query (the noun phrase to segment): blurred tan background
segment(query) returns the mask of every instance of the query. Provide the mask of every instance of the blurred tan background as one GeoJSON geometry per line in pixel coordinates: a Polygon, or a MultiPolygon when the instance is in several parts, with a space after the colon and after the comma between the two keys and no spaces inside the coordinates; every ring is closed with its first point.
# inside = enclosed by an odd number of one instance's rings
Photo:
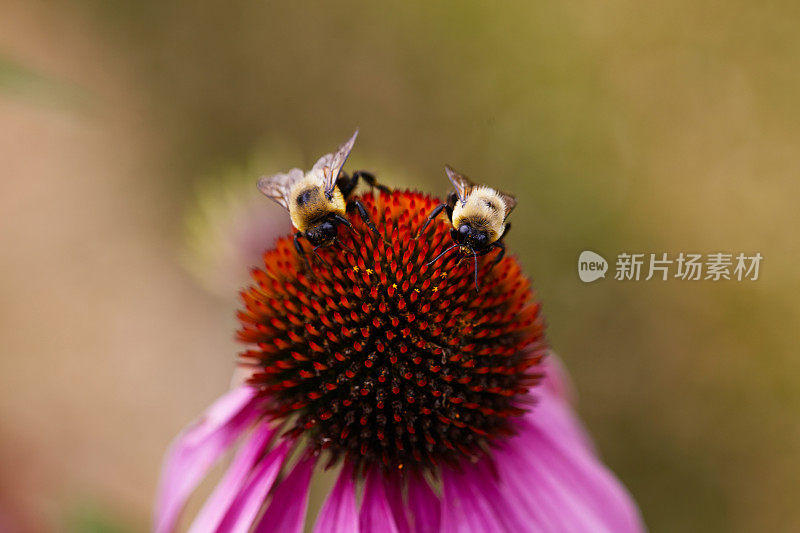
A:
{"type": "Polygon", "coordinates": [[[0,517],[0,531],[146,531],[160,461],[169,441],[228,386],[237,348],[232,340],[237,287],[247,275],[240,249],[259,249],[285,228],[283,215],[251,186],[258,174],[310,163],[362,127],[352,165],[374,169],[387,182],[443,193],[445,162],[520,196],[508,243],[533,277],[550,324],[550,341],[572,372],[580,397],[579,408],[604,458],[634,494],[652,531],[800,531],[800,359],[797,354],[800,166],[800,8],[797,2],[581,0],[574,2],[407,2],[389,7],[373,2],[74,1],[2,0],[0,4],[0,517]],[[759,252],[765,257],[758,282],[579,282],[576,258],[586,248],[613,258],[620,252],[759,252]],[[249,234],[242,213],[264,217],[263,233],[249,234]]]}

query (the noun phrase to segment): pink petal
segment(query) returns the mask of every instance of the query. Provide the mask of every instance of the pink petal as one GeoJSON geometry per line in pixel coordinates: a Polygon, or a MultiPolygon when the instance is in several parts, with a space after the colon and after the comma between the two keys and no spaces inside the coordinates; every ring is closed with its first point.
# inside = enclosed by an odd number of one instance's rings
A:
{"type": "Polygon", "coordinates": [[[505,530],[512,532],[540,531],[535,525],[536,521],[530,519],[526,512],[513,505],[505,492],[501,491],[498,478],[491,461],[484,459],[475,465],[473,472],[468,475],[469,480],[467,484],[476,500],[482,502],[481,505],[491,508],[498,522],[504,525],[505,530]]]}
{"type": "Polygon", "coordinates": [[[399,533],[410,533],[411,529],[408,521],[407,512],[407,508],[404,502],[403,493],[404,480],[398,472],[388,476],[383,476],[384,489],[397,529],[399,533]]]}
{"type": "Polygon", "coordinates": [[[210,468],[252,422],[258,414],[252,407],[256,391],[250,387],[244,386],[227,393],[215,402],[194,425],[183,432],[173,443],[165,458],[158,490],[154,518],[154,533],[166,533],[174,530],[178,518],[188,498],[210,468]]]}
{"type": "Polygon", "coordinates": [[[553,496],[548,486],[536,482],[531,471],[523,461],[519,460],[515,461],[516,456],[511,451],[497,452],[496,465],[500,478],[498,482],[509,505],[521,512],[528,522],[536,531],[557,533],[574,522],[567,516],[558,516],[562,512],[553,502],[553,496]]]}
{"type": "Polygon", "coordinates": [[[498,502],[488,500],[480,490],[480,486],[485,483],[493,483],[492,478],[483,478],[483,472],[477,469],[476,465],[465,465],[465,473],[460,473],[448,468],[442,469],[441,531],[447,533],[455,532],[464,533],[527,531],[527,529],[516,530],[508,528],[499,513],[498,502]]]}
{"type": "Polygon", "coordinates": [[[352,470],[345,466],[340,473],[334,488],[321,509],[314,528],[314,533],[358,533],[359,529],[358,515],[356,510],[355,489],[352,470]]]}
{"type": "MultiPolygon", "coordinates": [[[[568,416],[560,417],[550,422],[558,424],[558,430],[564,437],[581,445],[596,454],[595,446],[590,436],[583,426],[575,417],[569,416],[576,401],[576,394],[569,375],[561,360],[553,352],[549,352],[542,365],[545,376],[540,385],[531,391],[537,402],[543,397],[551,399],[565,411],[568,416]]],[[[527,416],[537,418],[537,407],[535,404],[527,416]]]]}
{"type": "Polygon", "coordinates": [[[440,529],[440,503],[438,498],[432,490],[425,479],[417,476],[410,476],[408,484],[408,511],[413,521],[413,531],[420,533],[437,533],[440,529]]]}
{"type": "Polygon", "coordinates": [[[257,461],[262,455],[273,433],[272,428],[266,423],[262,423],[257,426],[238,452],[234,460],[193,522],[189,533],[199,533],[215,531],[228,511],[233,501],[238,495],[257,461]]]}
{"type": "Polygon", "coordinates": [[[553,351],[549,351],[537,370],[544,372],[544,378],[539,386],[547,389],[554,395],[566,401],[571,404],[575,404],[576,394],[574,386],[568,372],[560,358],[553,351]]]}
{"type": "Polygon", "coordinates": [[[539,402],[520,424],[520,433],[494,454],[500,476],[501,490],[527,511],[530,519],[549,524],[546,530],[564,531],[605,531],[625,533],[643,531],[644,527],[635,504],[625,489],[613,475],[597,458],[591,448],[586,445],[585,433],[571,409],[562,401],[546,391],[541,391],[539,402]]]}
{"type": "Polygon", "coordinates": [[[513,459],[509,458],[497,461],[504,488],[511,505],[525,513],[530,523],[537,525],[539,531],[556,533],[560,531],[593,531],[602,532],[607,530],[598,521],[578,503],[567,505],[562,502],[565,496],[558,479],[544,474],[519,458],[513,459]]]}
{"type": "Polygon", "coordinates": [[[272,497],[272,501],[255,529],[255,533],[301,533],[304,527],[308,501],[310,480],[315,464],[312,459],[303,459],[296,465],[292,471],[276,488],[272,497]]]}
{"type": "Polygon", "coordinates": [[[266,456],[262,458],[253,471],[249,479],[237,496],[220,525],[219,530],[228,533],[248,533],[278,475],[289,451],[289,444],[285,441],[266,456]]]}
{"type": "Polygon", "coordinates": [[[359,517],[360,529],[365,532],[399,533],[395,522],[390,505],[388,501],[383,482],[380,478],[381,474],[377,468],[373,468],[367,476],[364,488],[363,500],[359,517]]]}
{"type": "MultiPolygon", "coordinates": [[[[442,475],[441,530],[447,532],[528,532],[598,532],[629,533],[645,531],[635,503],[625,489],[597,458],[587,434],[562,394],[546,382],[532,391],[537,400],[530,413],[518,422],[518,435],[498,445],[491,457],[463,467],[463,473],[443,468],[442,475]]],[[[413,500],[409,486],[409,503],[413,500]]],[[[559,371],[548,368],[554,375],[559,371]]]]}

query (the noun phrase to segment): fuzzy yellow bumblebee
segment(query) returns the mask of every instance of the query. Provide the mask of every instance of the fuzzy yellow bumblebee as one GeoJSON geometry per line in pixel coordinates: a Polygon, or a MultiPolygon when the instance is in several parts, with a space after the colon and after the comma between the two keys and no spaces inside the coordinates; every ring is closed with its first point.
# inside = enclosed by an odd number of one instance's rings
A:
{"type": "Polygon", "coordinates": [[[446,166],[446,173],[454,188],[445,202],[436,207],[431,213],[419,232],[422,233],[431,221],[443,211],[445,211],[452,226],[450,232],[454,244],[435,258],[432,263],[455,248],[460,248],[462,252],[470,254],[474,257],[476,290],[479,290],[478,281],[478,256],[486,254],[496,248],[500,250],[493,265],[501,260],[505,252],[505,247],[501,240],[511,226],[505,221],[518,202],[515,197],[484,185],[476,185],[465,176],[446,166]]]}
{"type": "Polygon", "coordinates": [[[318,221],[331,214],[344,216],[346,212],[346,202],[344,196],[338,187],[334,187],[328,196],[316,176],[306,176],[291,187],[288,193],[289,203],[288,210],[293,224],[299,231],[304,232],[311,228],[318,221]]]}
{"type": "Polygon", "coordinates": [[[316,249],[337,242],[338,225],[342,224],[355,231],[346,214],[351,209],[357,209],[363,221],[374,233],[379,234],[362,205],[357,199],[349,200],[350,195],[355,189],[359,179],[364,179],[369,185],[388,190],[384,187],[377,185],[374,176],[368,172],[358,171],[349,176],[342,169],[353,147],[358,133],[357,129],[349,140],[343,144],[334,152],[322,156],[306,174],[300,168],[293,168],[287,172],[259,178],[257,185],[261,192],[288,210],[292,223],[298,231],[294,237],[295,247],[302,256],[305,252],[299,241],[299,237],[305,237],[316,249]]]}
{"type": "Polygon", "coordinates": [[[452,218],[452,224],[454,228],[458,228],[465,224],[486,234],[486,240],[490,244],[500,239],[505,231],[505,220],[511,210],[504,199],[504,195],[487,186],[476,186],[467,196],[465,202],[457,201],[453,207],[452,218]]]}

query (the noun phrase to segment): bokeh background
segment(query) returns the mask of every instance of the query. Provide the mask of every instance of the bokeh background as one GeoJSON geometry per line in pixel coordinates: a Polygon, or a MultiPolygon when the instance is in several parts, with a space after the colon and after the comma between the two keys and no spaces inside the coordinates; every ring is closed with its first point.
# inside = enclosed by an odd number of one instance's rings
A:
{"type": "Polygon", "coordinates": [[[797,2],[584,0],[572,2],[287,2],[199,0],[1,0],[0,5],[0,509],[2,531],[146,531],[161,458],[171,438],[228,387],[238,346],[232,341],[237,293],[252,255],[287,228],[283,213],[252,187],[257,175],[308,164],[362,127],[351,165],[373,169],[388,183],[445,193],[444,162],[520,196],[508,242],[536,283],[550,326],[550,341],[570,369],[579,395],[578,407],[603,457],[634,494],[652,531],[799,531],[800,520],[800,359],[797,355],[800,167],[800,6],[797,2]],[[581,284],[576,274],[577,255],[586,248],[613,258],[620,252],[759,252],[765,257],[756,282],[612,281],[581,284]]]}

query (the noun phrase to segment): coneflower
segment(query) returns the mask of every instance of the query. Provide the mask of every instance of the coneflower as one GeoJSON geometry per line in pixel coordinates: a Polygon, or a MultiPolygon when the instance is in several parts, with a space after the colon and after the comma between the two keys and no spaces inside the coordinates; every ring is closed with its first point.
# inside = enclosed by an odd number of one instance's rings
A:
{"type": "Polygon", "coordinates": [[[177,439],[166,459],[158,496],[154,530],[172,532],[187,498],[213,464],[238,441],[242,441],[231,465],[195,519],[190,531],[303,531],[313,469],[341,466],[339,477],[314,523],[314,531],[477,531],[642,531],[637,509],[623,487],[599,461],[565,397],[555,364],[547,360],[543,320],[529,282],[511,256],[493,266],[493,254],[481,261],[479,293],[475,291],[472,262],[455,253],[430,262],[452,244],[445,220],[416,235],[437,200],[414,191],[361,197],[381,236],[374,235],[356,216],[350,218],[357,232],[339,227],[340,246],[324,248],[308,263],[299,256],[288,236],[264,254],[264,267],[252,271],[253,284],[242,293],[238,339],[249,346],[241,355],[241,364],[252,369],[248,383],[226,394],[177,439]]]}

